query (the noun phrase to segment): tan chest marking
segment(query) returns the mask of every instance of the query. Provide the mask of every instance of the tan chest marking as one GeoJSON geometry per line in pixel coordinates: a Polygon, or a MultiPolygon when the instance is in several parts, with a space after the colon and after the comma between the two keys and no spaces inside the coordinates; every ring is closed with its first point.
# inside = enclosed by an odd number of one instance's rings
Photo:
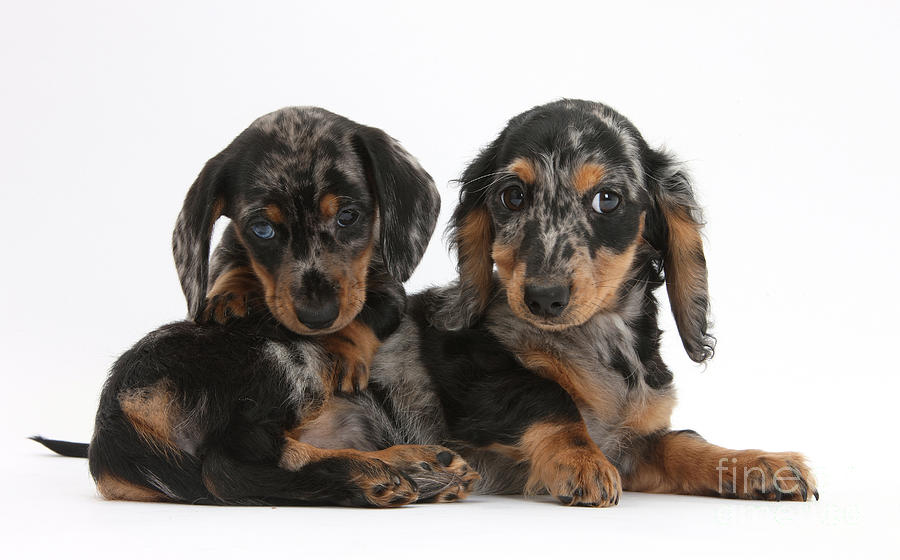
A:
{"type": "Polygon", "coordinates": [[[677,400],[674,393],[651,393],[641,398],[629,399],[624,415],[623,426],[638,434],[643,435],[669,428],[671,415],[677,400]]]}

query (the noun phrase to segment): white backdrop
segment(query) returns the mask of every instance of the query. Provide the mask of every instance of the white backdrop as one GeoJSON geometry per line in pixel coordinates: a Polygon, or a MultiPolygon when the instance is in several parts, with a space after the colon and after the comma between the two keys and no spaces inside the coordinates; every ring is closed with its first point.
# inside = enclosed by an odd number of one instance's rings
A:
{"type": "MultiPolygon", "coordinates": [[[[900,4],[889,2],[647,3],[557,2],[348,4],[254,3],[243,8],[226,3],[4,2],[0,33],[0,230],[5,266],[0,278],[0,432],[3,448],[0,548],[32,554],[156,555],[158,548],[281,555],[299,546],[304,555],[344,553],[456,556],[463,553],[542,554],[567,551],[728,555],[855,551],[896,539],[885,526],[900,513],[896,481],[897,335],[897,156],[900,4]],[[186,313],[169,248],[170,231],[186,190],[204,163],[257,116],[288,104],[318,105],[388,131],[417,156],[443,189],[442,231],[457,194],[451,181],[513,114],[561,96],[603,100],[630,118],[653,145],[665,144],[689,164],[709,223],[706,233],[717,355],[705,369],[685,357],[668,314],[664,355],[675,373],[681,399],[673,422],[726,446],[805,451],[818,472],[823,501],[813,504],[755,504],[710,499],[627,494],[616,509],[579,511],[515,498],[476,498],[454,506],[413,507],[390,513],[333,509],[223,509],[104,503],[95,496],[83,461],[51,458],[23,437],[35,433],[81,440],[89,439],[99,389],[114,358],[145,333],[186,313]]],[[[408,290],[446,282],[455,272],[442,238],[436,235],[408,290]]]]}

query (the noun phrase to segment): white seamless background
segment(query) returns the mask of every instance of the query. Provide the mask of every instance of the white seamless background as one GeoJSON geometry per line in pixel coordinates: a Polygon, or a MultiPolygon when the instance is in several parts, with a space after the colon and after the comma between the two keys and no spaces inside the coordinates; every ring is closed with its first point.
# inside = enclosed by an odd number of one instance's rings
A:
{"type": "Polygon", "coordinates": [[[897,279],[898,131],[900,5],[894,2],[544,2],[364,3],[4,2],[0,24],[0,223],[4,266],[0,279],[0,435],[4,459],[0,465],[0,552],[5,556],[124,557],[194,556],[415,557],[591,555],[774,556],[861,554],[896,546],[897,491],[897,279]],[[395,135],[435,178],[444,200],[439,229],[407,290],[448,282],[456,273],[441,234],[458,195],[452,181],[511,116],[560,96],[605,101],[631,119],[652,145],[666,145],[689,166],[709,224],[705,231],[717,352],[706,368],[685,357],[669,314],[663,312],[664,357],[675,373],[680,399],[672,425],[695,430],[721,446],[805,451],[817,472],[823,500],[806,504],[776,504],[627,493],[617,507],[601,510],[567,509],[540,499],[475,497],[456,505],[410,507],[388,512],[331,508],[221,508],[103,502],[95,495],[84,461],[52,457],[24,438],[34,433],[78,440],[89,439],[100,387],[113,360],[145,333],[186,313],[170,252],[170,232],[186,191],[203,164],[257,116],[286,105],[319,105],[395,135]]]}

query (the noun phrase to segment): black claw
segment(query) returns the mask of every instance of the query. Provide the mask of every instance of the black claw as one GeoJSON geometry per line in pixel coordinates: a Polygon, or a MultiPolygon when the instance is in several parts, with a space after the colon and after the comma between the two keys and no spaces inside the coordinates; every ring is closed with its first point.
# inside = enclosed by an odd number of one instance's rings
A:
{"type": "Polygon", "coordinates": [[[569,496],[558,496],[559,501],[565,505],[570,505],[573,501],[573,497],[569,496]]]}
{"type": "Polygon", "coordinates": [[[432,471],[433,469],[429,463],[423,461],[419,463],[420,467],[424,470],[428,471],[432,471]]]}
{"type": "Polygon", "coordinates": [[[818,490],[814,490],[813,492],[814,498],[815,496],[816,501],[819,501],[819,494],[818,490]]]}
{"type": "Polygon", "coordinates": [[[454,501],[458,500],[458,494],[452,493],[445,496],[445,501],[454,501]]]}
{"type": "Polygon", "coordinates": [[[395,475],[394,477],[393,475],[392,481],[395,486],[399,486],[401,484],[401,480],[400,477],[395,475]]]}
{"type": "Polygon", "coordinates": [[[442,451],[437,454],[437,459],[440,464],[445,467],[449,466],[453,460],[453,456],[450,452],[446,451],[442,451]]]}
{"type": "Polygon", "coordinates": [[[584,494],[584,492],[582,488],[576,488],[573,492],[573,496],[578,497],[582,497],[584,494]]]}

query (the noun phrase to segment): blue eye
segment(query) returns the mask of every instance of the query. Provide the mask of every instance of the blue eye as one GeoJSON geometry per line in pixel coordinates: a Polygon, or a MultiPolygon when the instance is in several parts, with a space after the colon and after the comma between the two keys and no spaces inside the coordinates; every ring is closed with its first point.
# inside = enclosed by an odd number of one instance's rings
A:
{"type": "Polygon", "coordinates": [[[601,191],[595,195],[592,201],[592,207],[594,211],[600,214],[607,214],[612,212],[619,206],[621,199],[616,193],[609,191],[601,191]]]}
{"type": "Polygon", "coordinates": [[[253,223],[250,227],[251,231],[258,237],[262,239],[270,239],[274,237],[275,231],[273,227],[269,222],[263,221],[253,223]]]}

